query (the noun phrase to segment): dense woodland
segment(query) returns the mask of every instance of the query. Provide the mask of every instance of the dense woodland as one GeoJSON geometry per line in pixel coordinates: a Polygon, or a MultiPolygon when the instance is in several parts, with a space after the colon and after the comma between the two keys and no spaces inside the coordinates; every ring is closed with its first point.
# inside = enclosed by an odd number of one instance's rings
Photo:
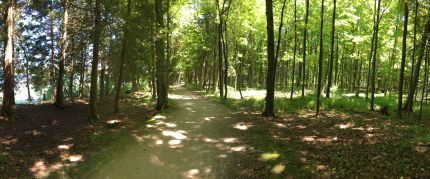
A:
{"type": "MultiPolygon", "coordinates": [[[[14,89],[19,85],[28,88],[28,100],[32,101],[32,95],[42,96],[43,100],[53,100],[58,108],[62,108],[65,100],[89,97],[91,112],[89,119],[97,120],[97,103],[103,102],[104,96],[113,96],[117,105],[124,91],[150,90],[157,99],[157,109],[164,109],[167,105],[168,86],[182,81],[219,94],[220,98],[227,98],[231,88],[240,91],[250,88],[268,89],[264,114],[268,116],[274,116],[274,90],[289,93],[291,98],[315,93],[317,114],[322,96],[330,98],[332,93],[352,93],[369,101],[370,110],[375,110],[375,95],[398,96],[398,110],[398,117],[402,117],[400,111],[413,112],[416,107],[428,102],[428,70],[429,2],[416,0],[358,1],[281,1],[270,2],[233,0],[193,1],[128,1],[108,0],[80,1],[67,0],[59,1],[19,1],[9,0],[1,4],[5,17],[2,25],[5,33],[1,33],[5,43],[1,44],[4,57],[2,79],[4,95],[1,115],[12,116],[11,108],[15,104],[14,89]],[[30,94],[30,87],[34,88],[37,94],[30,94]]],[[[121,110],[116,105],[115,111],[121,110]]]]}
{"type": "MultiPolygon", "coordinates": [[[[0,151],[39,150],[25,140],[45,141],[55,151],[45,155],[60,155],[64,141],[61,137],[83,140],[84,145],[91,136],[118,126],[94,127],[108,120],[145,117],[152,117],[152,111],[180,111],[181,105],[194,103],[189,101],[181,102],[169,97],[174,89],[186,95],[177,85],[185,85],[187,90],[194,90],[235,110],[249,110],[259,115],[247,119],[259,118],[250,122],[269,132],[250,132],[248,139],[253,141],[256,134],[267,135],[267,139],[256,146],[267,146],[277,143],[289,143],[272,137],[284,135],[298,139],[292,146],[299,151],[310,143],[318,143],[317,134],[300,137],[302,130],[311,133],[336,129],[340,139],[344,130],[360,124],[366,126],[347,133],[351,139],[338,140],[351,148],[338,148],[340,152],[354,150],[343,160],[357,164],[357,168],[343,168],[344,164],[325,150],[315,149],[318,162],[332,160],[331,176],[360,176],[360,171],[368,166],[366,161],[394,159],[397,151],[411,163],[372,165],[364,174],[379,170],[383,176],[430,176],[428,167],[430,142],[428,123],[430,116],[430,79],[430,0],[357,0],[353,1],[325,0],[5,0],[0,2],[0,7],[3,17],[0,21],[0,55],[2,66],[0,74],[0,89],[3,93],[0,115],[0,151]],[[39,139],[33,136],[49,136],[49,132],[42,133],[46,125],[36,121],[46,119],[54,134],[61,133],[59,138],[39,139]],[[380,139],[381,143],[366,139],[354,138],[357,131],[363,131],[363,135],[393,137],[380,139]],[[77,129],[73,138],[67,135],[67,124],[72,123],[77,129]],[[85,122],[76,120],[85,111],[85,122]],[[380,126],[375,134],[373,128],[377,122],[380,126]],[[355,149],[369,150],[365,155],[355,149]],[[338,124],[341,120],[348,119],[347,124],[338,124]],[[13,137],[28,134],[34,137],[13,137]],[[308,128],[302,126],[310,123],[315,123],[308,128]],[[387,153],[381,157],[379,149],[387,153]],[[79,127],[88,131],[80,133],[79,127]],[[57,119],[64,122],[57,126],[57,119]],[[325,126],[329,123],[337,127],[325,126]],[[366,157],[352,161],[356,157],[366,157]]],[[[10,158],[18,163],[9,162],[9,168],[25,168],[35,176],[48,170],[32,170],[39,165],[20,158],[38,156],[30,152],[24,154],[9,152],[10,158]]],[[[6,160],[0,152],[0,174],[9,170],[3,166],[6,160]]],[[[320,140],[337,141],[338,137],[328,131],[327,137],[320,140]]],[[[6,178],[20,175],[21,170],[5,174],[6,178]]],[[[239,129],[248,130],[247,123],[240,123],[239,129]]],[[[196,112],[190,108],[191,113],[208,112],[206,108],[196,112]]],[[[284,156],[280,148],[275,156],[284,156]]],[[[39,154],[48,151],[41,147],[39,154]]],[[[308,177],[299,171],[297,176],[308,177]]],[[[270,175],[252,175],[257,178],[270,175]]],[[[282,172],[287,164],[281,163],[282,172]]],[[[232,174],[231,178],[243,177],[232,174]]],[[[260,172],[255,168],[249,171],[260,172]]]]}

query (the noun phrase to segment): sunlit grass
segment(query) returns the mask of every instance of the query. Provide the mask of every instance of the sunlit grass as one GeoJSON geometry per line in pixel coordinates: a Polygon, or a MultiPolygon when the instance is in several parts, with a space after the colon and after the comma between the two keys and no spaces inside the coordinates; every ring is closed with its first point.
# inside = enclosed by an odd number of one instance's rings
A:
{"type": "MultiPolygon", "coordinates": [[[[266,94],[266,90],[248,89],[242,91],[243,99],[240,98],[240,93],[233,88],[229,87],[229,92],[227,100],[220,100],[217,93],[213,94],[200,91],[209,97],[220,102],[229,107],[235,109],[245,109],[253,111],[263,111],[265,103],[264,99],[266,94]]],[[[369,112],[370,106],[370,93],[369,95],[369,99],[366,99],[364,93],[360,93],[358,98],[354,93],[343,93],[339,91],[333,91],[331,98],[321,97],[321,108],[328,110],[338,110],[354,112],[361,112],[365,113],[369,112]]],[[[316,105],[316,95],[311,91],[306,91],[306,95],[302,98],[299,93],[295,93],[294,97],[290,100],[290,92],[277,91],[275,95],[275,110],[279,113],[299,113],[303,110],[314,109],[316,105]]],[[[395,94],[390,94],[385,97],[383,93],[375,94],[375,107],[377,111],[383,107],[388,107],[389,111],[391,117],[395,117],[397,108],[397,100],[398,96],[395,94]]],[[[423,104],[423,114],[424,118],[430,116],[430,105],[425,103],[423,104]]],[[[415,102],[414,109],[415,113],[411,117],[417,117],[419,110],[419,102],[415,102]]],[[[197,86],[188,87],[193,90],[197,89],[197,86]]]]}

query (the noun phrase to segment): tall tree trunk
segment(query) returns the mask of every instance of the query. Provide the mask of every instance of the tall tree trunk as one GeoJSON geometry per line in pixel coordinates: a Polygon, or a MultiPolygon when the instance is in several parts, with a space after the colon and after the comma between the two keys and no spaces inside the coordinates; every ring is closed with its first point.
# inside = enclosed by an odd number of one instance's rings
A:
{"type": "Polygon", "coordinates": [[[103,24],[103,25],[105,28],[103,32],[103,36],[102,38],[104,39],[102,45],[101,44],[103,53],[102,51],[101,65],[102,67],[100,71],[100,81],[99,94],[99,98],[101,104],[103,102],[106,88],[105,81],[108,81],[108,79],[106,79],[106,70],[108,54],[108,46],[109,40],[107,34],[108,29],[105,27],[109,26],[107,24],[107,20],[105,20],[103,24]]]}
{"type": "Polygon", "coordinates": [[[305,90],[306,72],[306,52],[307,34],[308,25],[309,7],[309,0],[306,0],[306,6],[305,21],[303,45],[303,63],[302,67],[303,69],[302,71],[303,75],[302,82],[303,80],[302,87],[302,97],[304,97],[305,90]]]}
{"type": "Polygon", "coordinates": [[[376,26],[374,27],[375,29],[375,41],[373,55],[372,68],[372,72],[371,79],[372,77],[371,84],[371,103],[370,110],[372,111],[376,110],[374,109],[376,86],[376,65],[378,49],[378,38],[379,32],[380,14],[381,4],[381,0],[378,0],[378,4],[376,18],[376,26]]]}
{"type": "Polygon", "coordinates": [[[95,19],[94,23],[95,29],[93,37],[93,57],[91,71],[91,79],[90,96],[90,100],[89,104],[90,106],[89,119],[90,121],[94,121],[99,120],[99,117],[97,111],[97,92],[98,64],[99,58],[100,38],[102,30],[102,26],[100,23],[101,12],[100,4],[100,0],[95,0],[96,5],[95,8],[95,19]]]}
{"type": "Polygon", "coordinates": [[[425,30],[422,36],[421,42],[418,51],[418,57],[415,68],[414,73],[412,85],[410,85],[407,99],[406,104],[406,112],[410,113],[412,112],[415,93],[416,90],[418,85],[418,82],[420,74],[420,70],[425,49],[427,42],[429,38],[430,28],[430,16],[428,16],[427,19],[427,21],[425,25],[425,30]]]}
{"type": "Polygon", "coordinates": [[[75,51],[75,38],[76,37],[72,36],[71,43],[71,52],[69,68],[69,96],[68,94],[69,100],[73,100],[74,98],[74,89],[73,91],[74,85],[74,74],[75,56],[76,52],[75,51]]]}
{"type": "Polygon", "coordinates": [[[333,3],[334,3],[333,6],[334,10],[333,8],[332,23],[331,40],[331,50],[329,66],[328,79],[327,90],[326,97],[329,98],[330,98],[330,92],[332,84],[333,69],[334,53],[334,45],[335,33],[335,29],[336,11],[336,0],[334,0],[333,3]]]}
{"type": "Polygon", "coordinates": [[[3,99],[1,108],[0,115],[8,119],[13,119],[13,105],[15,104],[14,97],[14,76],[13,63],[14,65],[13,50],[14,22],[14,0],[7,0],[6,9],[6,16],[5,23],[6,21],[5,44],[5,48],[4,71],[4,80],[3,99]]]}
{"type": "Polygon", "coordinates": [[[375,42],[375,33],[376,35],[375,29],[376,31],[375,27],[377,22],[376,16],[377,6],[377,0],[375,0],[374,3],[374,11],[375,11],[373,15],[373,27],[372,38],[371,47],[369,55],[368,66],[368,71],[366,87],[366,92],[365,97],[367,101],[368,98],[369,90],[371,78],[371,69],[373,53],[375,42]]]}
{"type": "Polygon", "coordinates": [[[266,90],[267,92],[265,102],[266,102],[265,109],[262,116],[273,117],[275,116],[274,109],[274,94],[275,80],[276,72],[277,60],[275,57],[274,36],[273,12],[273,7],[272,0],[266,0],[266,7],[267,29],[267,43],[268,67],[267,71],[266,90]]]}
{"type": "MultiPolygon", "coordinates": [[[[291,87],[290,99],[292,99],[294,95],[294,89],[295,71],[296,58],[297,48],[297,0],[294,0],[294,46],[293,55],[292,70],[291,87]]],[[[299,76],[301,75],[299,74],[298,74],[299,76]]]]}
{"type": "Polygon", "coordinates": [[[121,97],[121,92],[123,76],[124,65],[125,63],[125,58],[127,49],[128,29],[129,18],[131,11],[131,0],[128,0],[127,3],[127,13],[126,22],[124,27],[124,31],[122,45],[119,71],[118,78],[116,82],[116,88],[114,106],[114,111],[116,114],[119,110],[119,101],[121,97]]]}
{"type": "Polygon", "coordinates": [[[422,116],[423,104],[426,91],[426,87],[428,79],[428,68],[429,54],[430,48],[427,48],[426,53],[425,63],[424,68],[425,66],[424,72],[423,87],[421,95],[420,108],[419,116],[419,120],[421,120],[422,116]]]}
{"type": "Polygon", "coordinates": [[[408,25],[408,21],[409,13],[408,3],[406,0],[404,3],[404,21],[402,45],[402,54],[401,61],[400,74],[398,90],[399,94],[398,96],[398,100],[397,117],[400,118],[402,117],[402,108],[403,96],[404,76],[405,67],[406,59],[407,39],[408,30],[407,32],[408,25]]]}
{"type": "Polygon", "coordinates": [[[335,68],[335,72],[334,76],[335,76],[334,80],[334,84],[336,84],[337,86],[338,82],[338,77],[339,61],[339,38],[337,34],[336,47],[336,57],[335,68]]]}
{"type": "Polygon", "coordinates": [[[223,83],[224,85],[223,66],[223,48],[222,41],[223,23],[223,15],[224,3],[222,9],[220,9],[218,0],[216,0],[218,11],[219,20],[220,22],[218,26],[218,57],[219,63],[218,61],[219,68],[218,66],[219,74],[219,86],[218,84],[220,95],[220,99],[223,99],[224,94],[224,90],[223,83]]]}
{"type": "Polygon", "coordinates": [[[322,0],[321,9],[321,14],[320,19],[321,17],[320,28],[320,34],[319,38],[320,42],[319,53],[319,63],[318,78],[317,97],[316,116],[319,116],[320,110],[320,101],[321,93],[322,81],[323,63],[323,36],[324,10],[324,0],[322,0]]]}
{"type": "Polygon", "coordinates": [[[30,78],[29,67],[30,67],[28,54],[27,53],[24,47],[24,53],[25,63],[26,83],[27,92],[28,98],[27,98],[29,103],[33,102],[32,101],[30,85],[30,78]]]}
{"type": "MultiPolygon", "coordinates": [[[[416,50],[417,47],[416,43],[417,39],[417,26],[418,18],[419,4],[418,0],[415,0],[415,5],[414,28],[413,43],[412,54],[411,61],[412,65],[411,66],[410,81],[409,86],[412,86],[413,84],[414,69],[415,64],[416,50]]],[[[405,106],[406,108],[405,107],[406,111],[407,106],[405,106]]]]}
{"type": "Polygon", "coordinates": [[[61,56],[59,64],[59,73],[57,85],[56,94],[55,104],[58,108],[62,108],[63,106],[64,101],[63,96],[64,76],[65,66],[66,53],[67,43],[67,37],[68,17],[68,0],[63,0],[63,7],[64,11],[63,18],[62,37],[61,42],[61,56]]]}
{"type": "Polygon", "coordinates": [[[81,98],[81,100],[84,96],[84,84],[85,80],[86,64],[87,53],[87,49],[86,38],[84,41],[84,48],[81,50],[84,50],[80,53],[82,53],[81,67],[80,71],[79,88],[79,98],[81,98]]]}
{"type": "MultiPolygon", "coordinates": [[[[286,0],[284,0],[281,12],[281,16],[280,23],[278,31],[277,45],[275,53],[276,53],[275,55],[276,63],[279,59],[280,45],[281,44],[282,34],[283,22],[284,18],[284,14],[286,2],[286,0]]],[[[275,77],[276,79],[276,76],[275,77]]]]}
{"type": "Polygon", "coordinates": [[[165,51],[165,43],[163,37],[164,37],[163,33],[164,27],[163,0],[155,0],[155,6],[156,28],[156,33],[159,35],[156,35],[155,43],[156,55],[156,69],[157,77],[156,81],[157,85],[157,99],[156,110],[163,110],[167,108],[168,98],[168,91],[166,70],[165,51]]]}
{"type": "MultiPolygon", "coordinates": [[[[56,77],[55,56],[55,52],[54,35],[53,18],[54,18],[52,14],[50,14],[49,20],[50,22],[50,35],[51,47],[50,51],[51,57],[50,61],[51,65],[51,69],[50,74],[52,89],[52,100],[55,101],[56,101],[56,77]]],[[[51,12],[52,13],[52,9],[51,12]]]]}

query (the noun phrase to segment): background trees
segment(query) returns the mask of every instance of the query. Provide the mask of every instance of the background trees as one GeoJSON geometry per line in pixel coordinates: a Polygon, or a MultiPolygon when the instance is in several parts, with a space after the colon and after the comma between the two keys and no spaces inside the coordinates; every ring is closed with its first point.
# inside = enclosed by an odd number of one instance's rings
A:
{"type": "MultiPolygon", "coordinates": [[[[247,97],[241,91],[269,89],[267,101],[271,101],[272,81],[275,105],[278,97],[287,92],[292,100],[299,95],[303,98],[325,91],[325,97],[353,96],[359,99],[370,95],[369,108],[377,110],[383,106],[375,101],[382,96],[396,96],[398,105],[403,101],[403,94],[408,93],[404,109],[413,112],[414,103],[422,96],[425,102],[428,91],[424,79],[423,63],[426,59],[428,35],[426,22],[429,16],[427,1],[395,1],[361,0],[351,2],[328,0],[323,4],[316,0],[294,1],[273,1],[273,29],[279,29],[278,33],[273,32],[274,43],[274,62],[271,53],[272,49],[267,26],[266,1],[260,0],[181,0],[159,1],[145,0],[141,1],[121,0],[79,1],[73,0],[57,1],[18,1],[17,6],[19,10],[14,28],[16,66],[9,69],[9,63],[5,63],[2,83],[5,93],[3,102],[7,103],[7,89],[28,82],[25,86],[35,99],[53,99],[58,106],[63,106],[63,99],[72,100],[75,95],[83,99],[90,96],[91,106],[110,100],[112,94],[116,112],[122,95],[141,90],[150,90],[153,98],[157,98],[157,109],[167,108],[168,85],[183,82],[209,92],[217,92],[222,100],[234,97],[236,89],[243,99],[247,97]],[[414,22],[403,28],[406,22],[401,14],[405,14],[405,4],[413,15],[407,18],[414,22]],[[415,33],[400,39],[401,34],[407,31],[415,33]],[[320,23],[323,18],[331,18],[331,23],[320,23]],[[402,73],[414,75],[404,75],[403,79],[398,79],[402,73]],[[401,46],[404,52],[398,53],[401,46]]],[[[5,13],[7,4],[2,4],[2,8],[5,13]]],[[[5,49],[5,44],[0,44],[1,48],[5,49]]]]}

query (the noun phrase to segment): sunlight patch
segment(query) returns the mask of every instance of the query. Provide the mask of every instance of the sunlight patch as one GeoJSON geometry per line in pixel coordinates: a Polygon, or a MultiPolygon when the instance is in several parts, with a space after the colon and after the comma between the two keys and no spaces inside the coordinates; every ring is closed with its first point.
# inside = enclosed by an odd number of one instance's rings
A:
{"type": "Polygon", "coordinates": [[[271,173],[279,174],[283,172],[285,170],[286,166],[283,164],[277,164],[277,165],[273,167],[271,171],[273,172],[271,173]]]}
{"type": "Polygon", "coordinates": [[[284,124],[280,123],[275,123],[275,127],[276,126],[280,128],[285,128],[288,127],[284,124]]]}
{"type": "Polygon", "coordinates": [[[46,165],[44,161],[40,160],[38,161],[36,161],[32,167],[31,166],[30,170],[34,175],[35,178],[44,178],[48,177],[50,173],[57,171],[63,168],[65,166],[61,163],[55,163],[49,166],[46,165]]]}
{"type": "Polygon", "coordinates": [[[167,143],[169,143],[169,145],[179,145],[181,142],[181,140],[171,140],[167,143]]]}
{"type": "Polygon", "coordinates": [[[303,129],[308,128],[306,126],[302,125],[297,125],[296,128],[303,129]]]}
{"type": "Polygon", "coordinates": [[[417,146],[416,148],[415,146],[415,151],[422,154],[427,152],[428,151],[428,147],[421,146],[417,146]]]}
{"type": "Polygon", "coordinates": [[[302,141],[308,142],[312,142],[315,141],[316,136],[304,136],[303,138],[302,136],[302,141]]]}
{"type": "Polygon", "coordinates": [[[157,145],[162,145],[164,143],[163,140],[159,139],[157,139],[155,143],[157,145]]]}
{"type": "Polygon", "coordinates": [[[73,155],[69,156],[68,160],[71,162],[78,162],[83,160],[83,156],[81,155],[73,155]]]}
{"type": "Polygon", "coordinates": [[[216,117],[204,117],[204,121],[210,121],[216,117]]]}
{"type": "Polygon", "coordinates": [[[214,139],[213,139],[206,137],[205,138],[204,136],[203,141],[209,143],[214,143],[219,141],[214,139]]]}
{"type": "Polygon", "coordinates": [[[264,161],[275,160],[280,157],[280,154],[276,152],[271,152],[273,153],[264,153],[260,155],[260,160],[264,161]]]}
{"type": "Polygon", "coordinates": [[[227,158],[227,154],[221,154],[217,156],[219,157],[218,158],[222,159],[227,158]]]}
{"type": "Polygon", "coordinates": [[[223,138],[223,142],[226,143],[237,143],[238,141],[238,139],[236,138],[231,137],[227,138],[223,138]]]}
{"type": "Polygon", "coordinates": [[[71,144],[67,145],[60,145],[56,147],[60,150],[69,150],[73,145],[74,144],[71,144]]]}
{"type": "Polygon", "coordinates": [[[182,140],[187,138],[187,136],[186,136],[181,132],[183,131],[176,131],[178,132],[172,131],[164,131],[161,133],[165,136],[172,137],[179,140],[182,140]]]}
{"type": "Polygon", "coordinates": [[[347,123],[345,124],[338,124],[337,127],[341,129],[345,129],[354,127],[356,125],[352,123],[347,123]]]}
{"type": "Polygon", "coordinates": [[[153,119],[158,120],[162,119],[166,119],[167,117],[168,116],[157,115],[153,117],[153,119]]]}
{"type": "Polygon", "coordinates": [[[183,173],[184,177],[189,178],[196,178],[196,174],[197,175],[201,172],[197,169],[191,169],[183,173]]]}
{"type": "Polygon", "coordinates": [[[251,124],[242,122],[240,122],[236,124],[233,126],[233,128],[241,130],[247,130],[254,125],[251,124]]]}
{"type": "Polygon", "coordinates": [[[242,145],[241,146],[231,147],[230,149],[235,152],[242,152],[246,151],[246,146],[242,145]]]}

